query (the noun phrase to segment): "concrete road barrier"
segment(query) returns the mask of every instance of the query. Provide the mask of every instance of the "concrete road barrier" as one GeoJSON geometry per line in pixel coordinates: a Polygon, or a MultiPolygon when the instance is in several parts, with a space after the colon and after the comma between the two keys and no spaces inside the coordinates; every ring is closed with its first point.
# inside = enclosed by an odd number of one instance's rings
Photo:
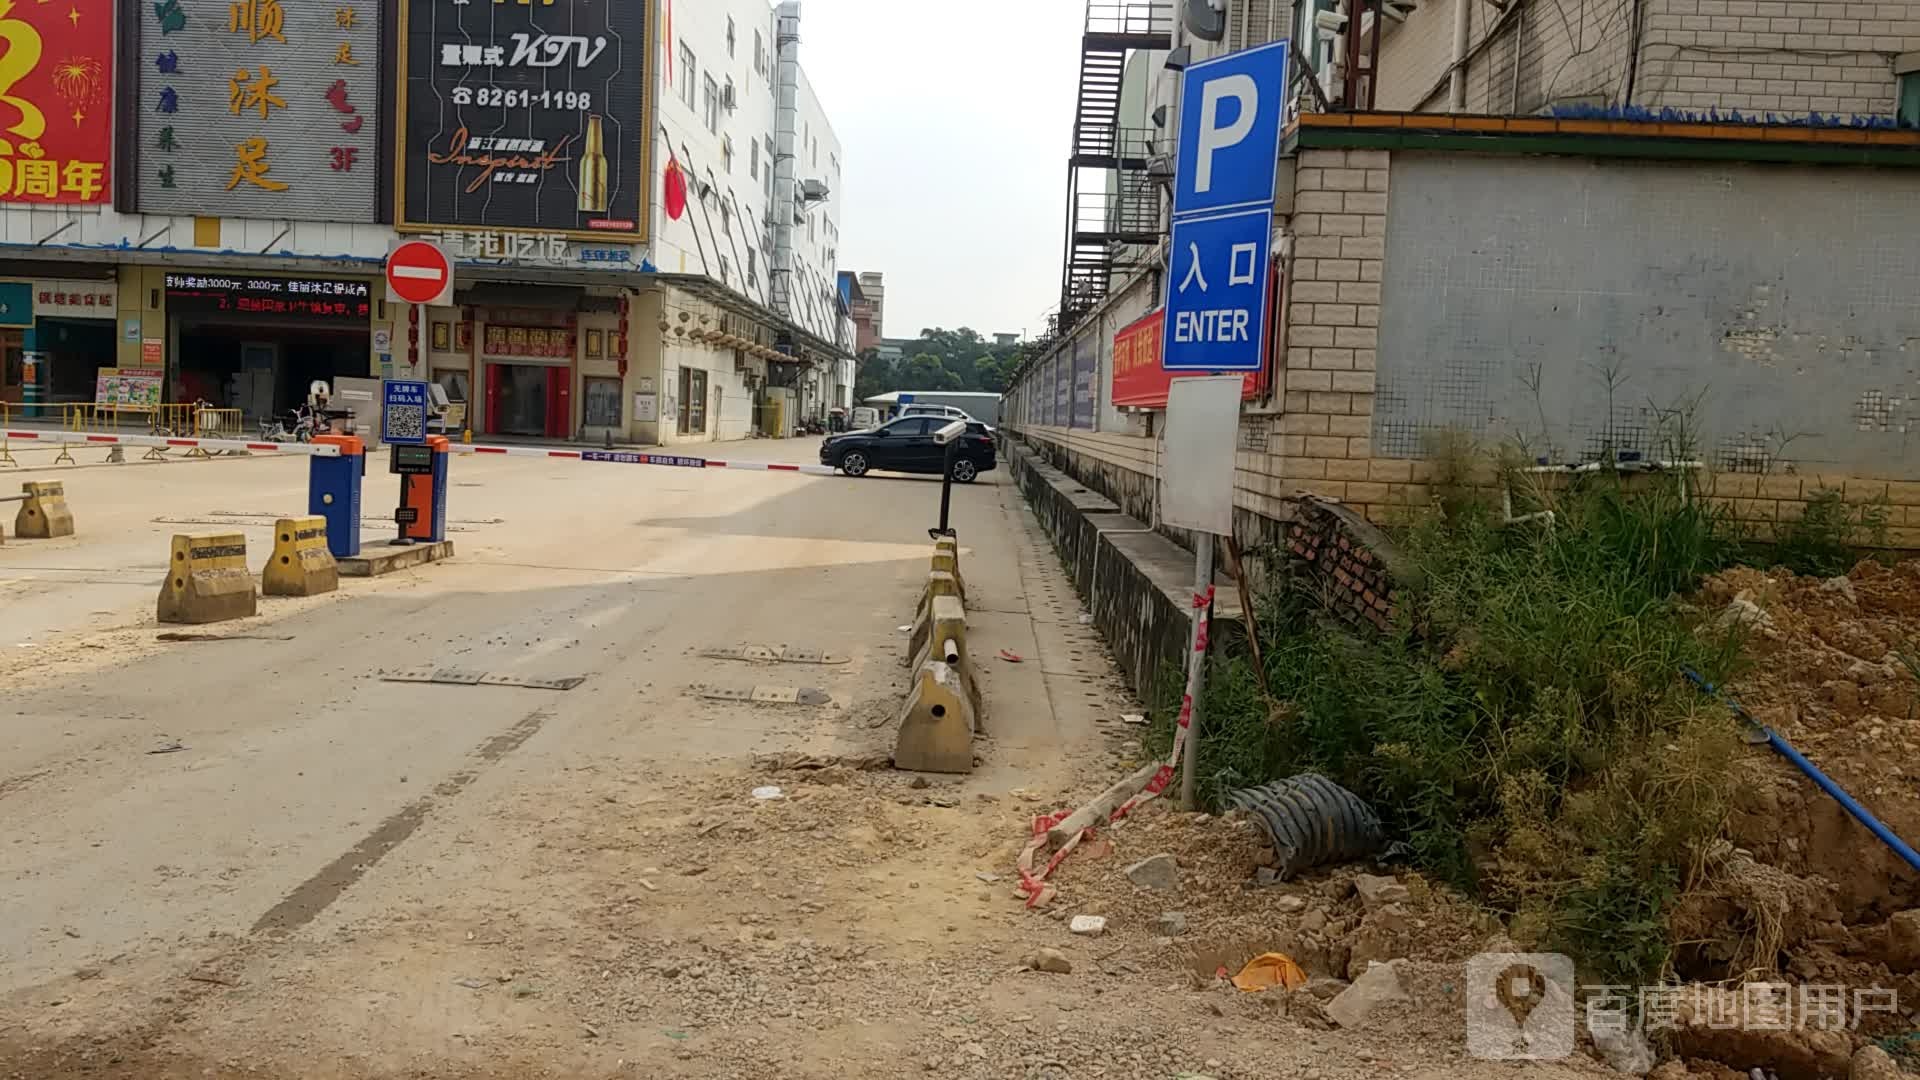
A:
{"type": "Polygon", "coordinates": [[[15,519],[15,535],[19,538],[47,539],[74,535],[74,519],[65,499],[63,482],[27,482],[22,485],[24,499],[15,519]]]}
{"type": "Polygon", "coordinates": [[[240,533],[210,533],[173,536],[168,575],[160,591],[156,616],[161,623],[206,624],[254,615],[257,609],[257,592],[247,562],[245,535],[240,533]]]}
{"type": "Polygon", "coordinates": [[[315,515],[280,519],[276,526],[274,548],[262,576],[262,590],[266,595],[304,597],[337,591],[339,578],[338,567],[328,545],[327,523],[324,517],[315,515]]]}
{"type": "Polygon", "coordinates": [[[965,600],[966,592],[964,580],[960,570],[957,542],[952,538],[944,537],[936,541],[930,569],[935,572],[949,572],[953,577],[961,598],[965,600]]]}
{"type": "Polygon", "coordinates": [[[973,740],[979,729],[983,706],[977,675],[967,643],[967,620],[957,547],[950,538],[941,540],[936,546],[909,644],[909,663],[915,678],[902,712],[894,757],[897,769],[963,774],[973,769],[973,740]]]}

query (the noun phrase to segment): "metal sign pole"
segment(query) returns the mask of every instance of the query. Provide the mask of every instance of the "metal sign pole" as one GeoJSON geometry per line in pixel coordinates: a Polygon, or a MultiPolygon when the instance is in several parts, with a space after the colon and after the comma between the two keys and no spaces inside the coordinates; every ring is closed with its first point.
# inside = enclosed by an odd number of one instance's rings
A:
{"type": "Polygon", "coordinates": [[[1211,606],[1207,599],[1212,582],[1215,538],[1211,533],[1196,531],[1194,535],[1195,547],[1195,581],[1193,603],[1193,625],[1190,633],[1186,688],[1183,706],[1188,724],[1181,767],[1182,774],[1180,796],[1182,809],[1189,811],[1197,810],[1196,799],[1197,751],[1201,712],[1200,700],[1204,687],[1204,671],[1211,606]]]}

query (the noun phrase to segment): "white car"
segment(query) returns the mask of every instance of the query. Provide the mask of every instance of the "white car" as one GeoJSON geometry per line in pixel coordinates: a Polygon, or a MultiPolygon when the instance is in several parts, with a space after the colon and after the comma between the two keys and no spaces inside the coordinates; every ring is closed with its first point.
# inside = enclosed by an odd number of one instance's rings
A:
{"type": "Polygon", "coordinates": [[[902,417],[923,415],[940,417],[950,420],[961,420],[971,422],[977,422],[971,415],[956,407],[938,404],[908,404],[902,408],[898,415],[902,417]]]}

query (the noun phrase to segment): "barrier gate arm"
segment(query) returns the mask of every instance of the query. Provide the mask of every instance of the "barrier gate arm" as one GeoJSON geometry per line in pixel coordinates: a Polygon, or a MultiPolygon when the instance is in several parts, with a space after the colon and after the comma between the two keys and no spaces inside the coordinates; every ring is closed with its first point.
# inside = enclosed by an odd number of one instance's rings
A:
{"type": "Polygon", "coordinates": [[[274,452],[295,456],[337,457],[341,454],[338,446],[310,443],[281,443],[240,440],[131,435],[114,435],[33,430],[0,430],[0,438],[63,446],[74,445],[112,445],[235,451],[274,452]]]}

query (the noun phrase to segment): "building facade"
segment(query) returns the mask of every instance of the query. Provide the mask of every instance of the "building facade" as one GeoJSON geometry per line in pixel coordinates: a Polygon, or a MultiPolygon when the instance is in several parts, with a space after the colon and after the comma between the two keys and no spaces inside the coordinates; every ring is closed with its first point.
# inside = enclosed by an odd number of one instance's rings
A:
{"type": "Polygon", "coordinates": [[[856,329],[855,354],[863,354],[880,346],[884,336],[884,306],[885,290],[883,274],[876,272],[864,272],[852,276],[850,292],[852,298],[851,313],[856,329]]]}
{"type": "Polygon", "coordinates": [[[464,406],[473,433],[646,442],[703,441],[785,428],[825,408],[851,352],[852,324],[831,288],[838,233],[840,148],[798,69],[798,4],[777,13],[759,0],[677,5],[615,5],[587,32],[552,33],[552,7],[450,6],[428,0],[334,0],[314,6],[254,0],[202,9],[187,1],[79,0],[0,11],[0,32],[31,66],[12,86],[0,171],[0,398],[15,415],[86,402],[210,402],[260,419],[293,408],[315,379],[432,378],[464,406]],[[824,164],[788,186],[791,251],[772,250],[771,171],[781,24],[803,122],[824,164]],[[454,302],[422,310],[387,301],[383,259],[405,237],[438,240],[456,263],[454,302]],[[685,105],[674,60],[685,50],[697,55],[695,106],[685,105]],[[777,253],[797,287],[777,294],[769,280],[777,253]]]}

